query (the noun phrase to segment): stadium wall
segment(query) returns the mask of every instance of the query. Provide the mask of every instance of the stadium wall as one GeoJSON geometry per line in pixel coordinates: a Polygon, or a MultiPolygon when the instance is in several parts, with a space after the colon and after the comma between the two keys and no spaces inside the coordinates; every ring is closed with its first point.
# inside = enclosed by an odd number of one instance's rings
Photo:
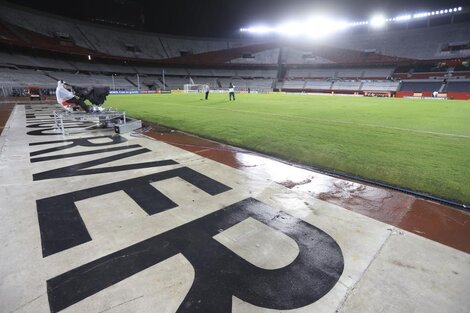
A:
{"type": "Polygon", "coordinates": [[[470,100],[470,92],[449,92],[448,91],[447,96],[449,99],[464,100],[470,100]]]}
{"type": "MultiPolygon", "coordinates": [[[[417,93],[412,91],[399,91],[395,94],[397,98],[412,97],[432,97],[432,92],[421,92],[417,93]]],[[[470,92],[448,92],[447,94],[447,98],[449,99],[462,100],[470,100],[470,92]]]]}

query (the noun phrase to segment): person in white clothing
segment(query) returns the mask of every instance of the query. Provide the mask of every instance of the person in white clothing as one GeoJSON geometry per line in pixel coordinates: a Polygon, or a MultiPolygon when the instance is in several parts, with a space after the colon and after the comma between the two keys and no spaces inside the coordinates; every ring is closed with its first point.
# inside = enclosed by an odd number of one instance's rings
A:
{"type": "Polygon", "coordinates": [[[235,86],[231,83],[230,82],[229,89],[229,101],[233,100],[232,99],[232,97],[235,102],[235,86]]]}
{"type": "Polygon", "coordinates": [[[67,86],[65,82],[61,80],[57,83],[56,94],[57,102],[61,105],[66,109],[68,110],[72,110],[78,106],[85,111],[88,112],[88,107],[84,102],[83,100],[78,97],[71,91],[66,88],[67,86]]]}

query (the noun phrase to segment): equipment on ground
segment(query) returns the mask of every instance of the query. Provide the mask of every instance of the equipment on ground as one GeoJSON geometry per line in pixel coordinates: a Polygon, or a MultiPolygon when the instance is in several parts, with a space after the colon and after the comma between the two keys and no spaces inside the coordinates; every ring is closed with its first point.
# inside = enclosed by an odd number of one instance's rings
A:
{"type": "Polygon", "coordinates": [[[134,131],[135,130],[142,128],[142,121],[140,120],[138,120],[127,118],[126,123],[118,124],[117,123],[114,127],[115,133],[122,134],[134,131]]]}
{"type": "Polygon", "coordinates": [[[81,98],[81,99],[90,101],[93,105],[99,106],[103,104],[105,101],[107,96],[109,95],[110,89],[109,87],[85,87],[71,86],[75,95],[81,98]]]}
{"type": "Polygon", "coordinates": [[[97,110],[93,112],[72,111],[64,110],[56,110],[53,112],[54,118],[54,129],[63,135],[67,134],[65,125],[75,122],[95,122],[95,124],[85,128],[87,129],[99,127],[100,128],[114,128],[115,132],[121,134],[126,133],[141,128],[142,124],[140,120],[137,120],[126,117],[125,112],[122,112],[111,109],[105,109],[103,110],[97,110]]]}

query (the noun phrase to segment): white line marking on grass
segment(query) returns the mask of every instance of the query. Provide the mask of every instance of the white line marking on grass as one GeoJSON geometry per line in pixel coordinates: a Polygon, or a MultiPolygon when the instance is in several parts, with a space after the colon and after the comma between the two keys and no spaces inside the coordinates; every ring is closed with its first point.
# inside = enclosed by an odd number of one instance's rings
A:
{"type": "MultiPolygon", "coordinates": [[[[239,110],[231,109],[209,106],[197,106],[197,108],[202,108],[227,111],[242,113],[263,115],[294,118],[326,123],[341,124],[345,124],[361,126],[374,128],[378,128],[403,131],[410,132],[442,136],[461,138],[470,139],[470,136],[465,135],[445,133],[429,131],[397,127],[372,124],[359,123],[347,121],[343,121],[322,119],[317,119],[303,116],[293,115],[287,115],[275,113],[262,112],[239,110]]],[[[175,105],[188,106],[181,104],[177,104],[175,105]]]]}

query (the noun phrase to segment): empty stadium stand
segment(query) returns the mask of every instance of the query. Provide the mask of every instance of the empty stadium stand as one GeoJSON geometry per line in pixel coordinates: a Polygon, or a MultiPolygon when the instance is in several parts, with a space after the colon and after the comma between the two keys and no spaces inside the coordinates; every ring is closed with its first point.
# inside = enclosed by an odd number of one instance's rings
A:
{"type": "Polygon", "coordinates": [[[469,22],[400,31],[379,31],[356,34],[340,35],[332,40],[326,40],[321,45],[304,43],[265,45],[266,41],[247,39],[219,39],[187,38],[120,29],[74,20],[62,18],[9,4],[2,3],[0,9],[0,19],[2,23],[0,30],[1,38],[38,44],[40,38],[42,48],[57,49],[61,47],[81,54],[91,52],[118,57],[159,60],[186,57],[192,58],[197,55],[220,51],[238,51],[235,56],[231,56],[230,62],[237,64],[276,64],[280,57],[287,64],[296,64],[365,63],[374,64],[388,62],[398,62],[414,59],[422,60],[464,57],[470,56],[470,49],[453,50],[444,48],[455,43],[468,41],[469,22]]]}
{"type": "Polygon", "coordinates": [[[464,81],[449,81],[442,90],[444,92],[463,92],[470,93],[470,80],[466,80],[464,81]]]}
{"type": "Polygon", "coordinates": [[[330,81],[312,80],[308,80],[305,85],[304,88],[308,90],[317,90],[321,91],[326,90],[326,91],[331,90],[332,84],[332,82],[330,81]]]}
{"type": "Polygon", "coordinates": [[[41,71],[28,70],[2,69],[0,72],[0,86],[13,87],[22,87],[35,86],[47,88],[55,88],[58,82],[41,71]]]}
{"type": "Polygon", "coordinates": [[[396,92],[398,89],[400,84],[399,82],[391,81],[364,81],[361,87],[361,91],[378,92],[383,91],[392,92],[396,92]]]}
{"type": "Polygon", "coordinates": [[[283,91],[290,90],[301,90],[305,89],[305,84],[307,83],[303,80],[288,80],[283,83],[282,88],[283,91]]]}
{"type": "Polygon", "coordinates": [[[334,41],[329,40],[326,44],[341,48],[359,51],[376,51],[383,55],[394,56],[410,59],[427,60],[469,57],[470,50],[448,51],[442,50],[446,43],[468,41],[468,30],[470,27],[469,23],[454,24],[414,29],[407,29],[403,31],[382,31],[368,32],[363,34],[347,35],[335,37],[334,41]]]}
{"type": "Polygon", "coordinates": [[[442,81],[403,81],[400,88],[400,91],[422,92],[429,92],[438,91],[440,90],[442,85],[442,81]]]}
{"type": "Polygon", "coordinates": [[[393,72],[394,68],[390,67],[370,68],[365,67],[351,68],[336,68],[292,68],[288,70],[287,75],[288,78],[342,78],[346,79],[350,78],[359,79],[363,78],[384,79],[391,76],[393,72]]]}
{"type": "Polygon", "coordinates": [[[332,89],[339,91],[359,91],[361,87],[362,83],[363,82],[357,81],[335,81],[333,84],[332,89]]]}
{"type": "Polygon", "coordinates": [[[0,86],[4,95],[6,89],[34,85],[43,88],[54,88],[58,78],[80,86],[90,85],[107,86],[113,89],[167,90],[180,89],[189,82],[210,84],[215,88],[226,88],[231,82],[242,90],[279,90],[297,92],[325,92],[365,94],[382,92],[397,96],[436,91],[443,93],[468,93],[470,46],[470,23],[463,22],[434,26],[431,22],[427,27],[398,30],[371,31],[338,36],[333,39],[327,39],[321,43],[254,39],[217,39],[181,37],[114,28],[42,13],[11,4],[0,2],[0,86]]]}

